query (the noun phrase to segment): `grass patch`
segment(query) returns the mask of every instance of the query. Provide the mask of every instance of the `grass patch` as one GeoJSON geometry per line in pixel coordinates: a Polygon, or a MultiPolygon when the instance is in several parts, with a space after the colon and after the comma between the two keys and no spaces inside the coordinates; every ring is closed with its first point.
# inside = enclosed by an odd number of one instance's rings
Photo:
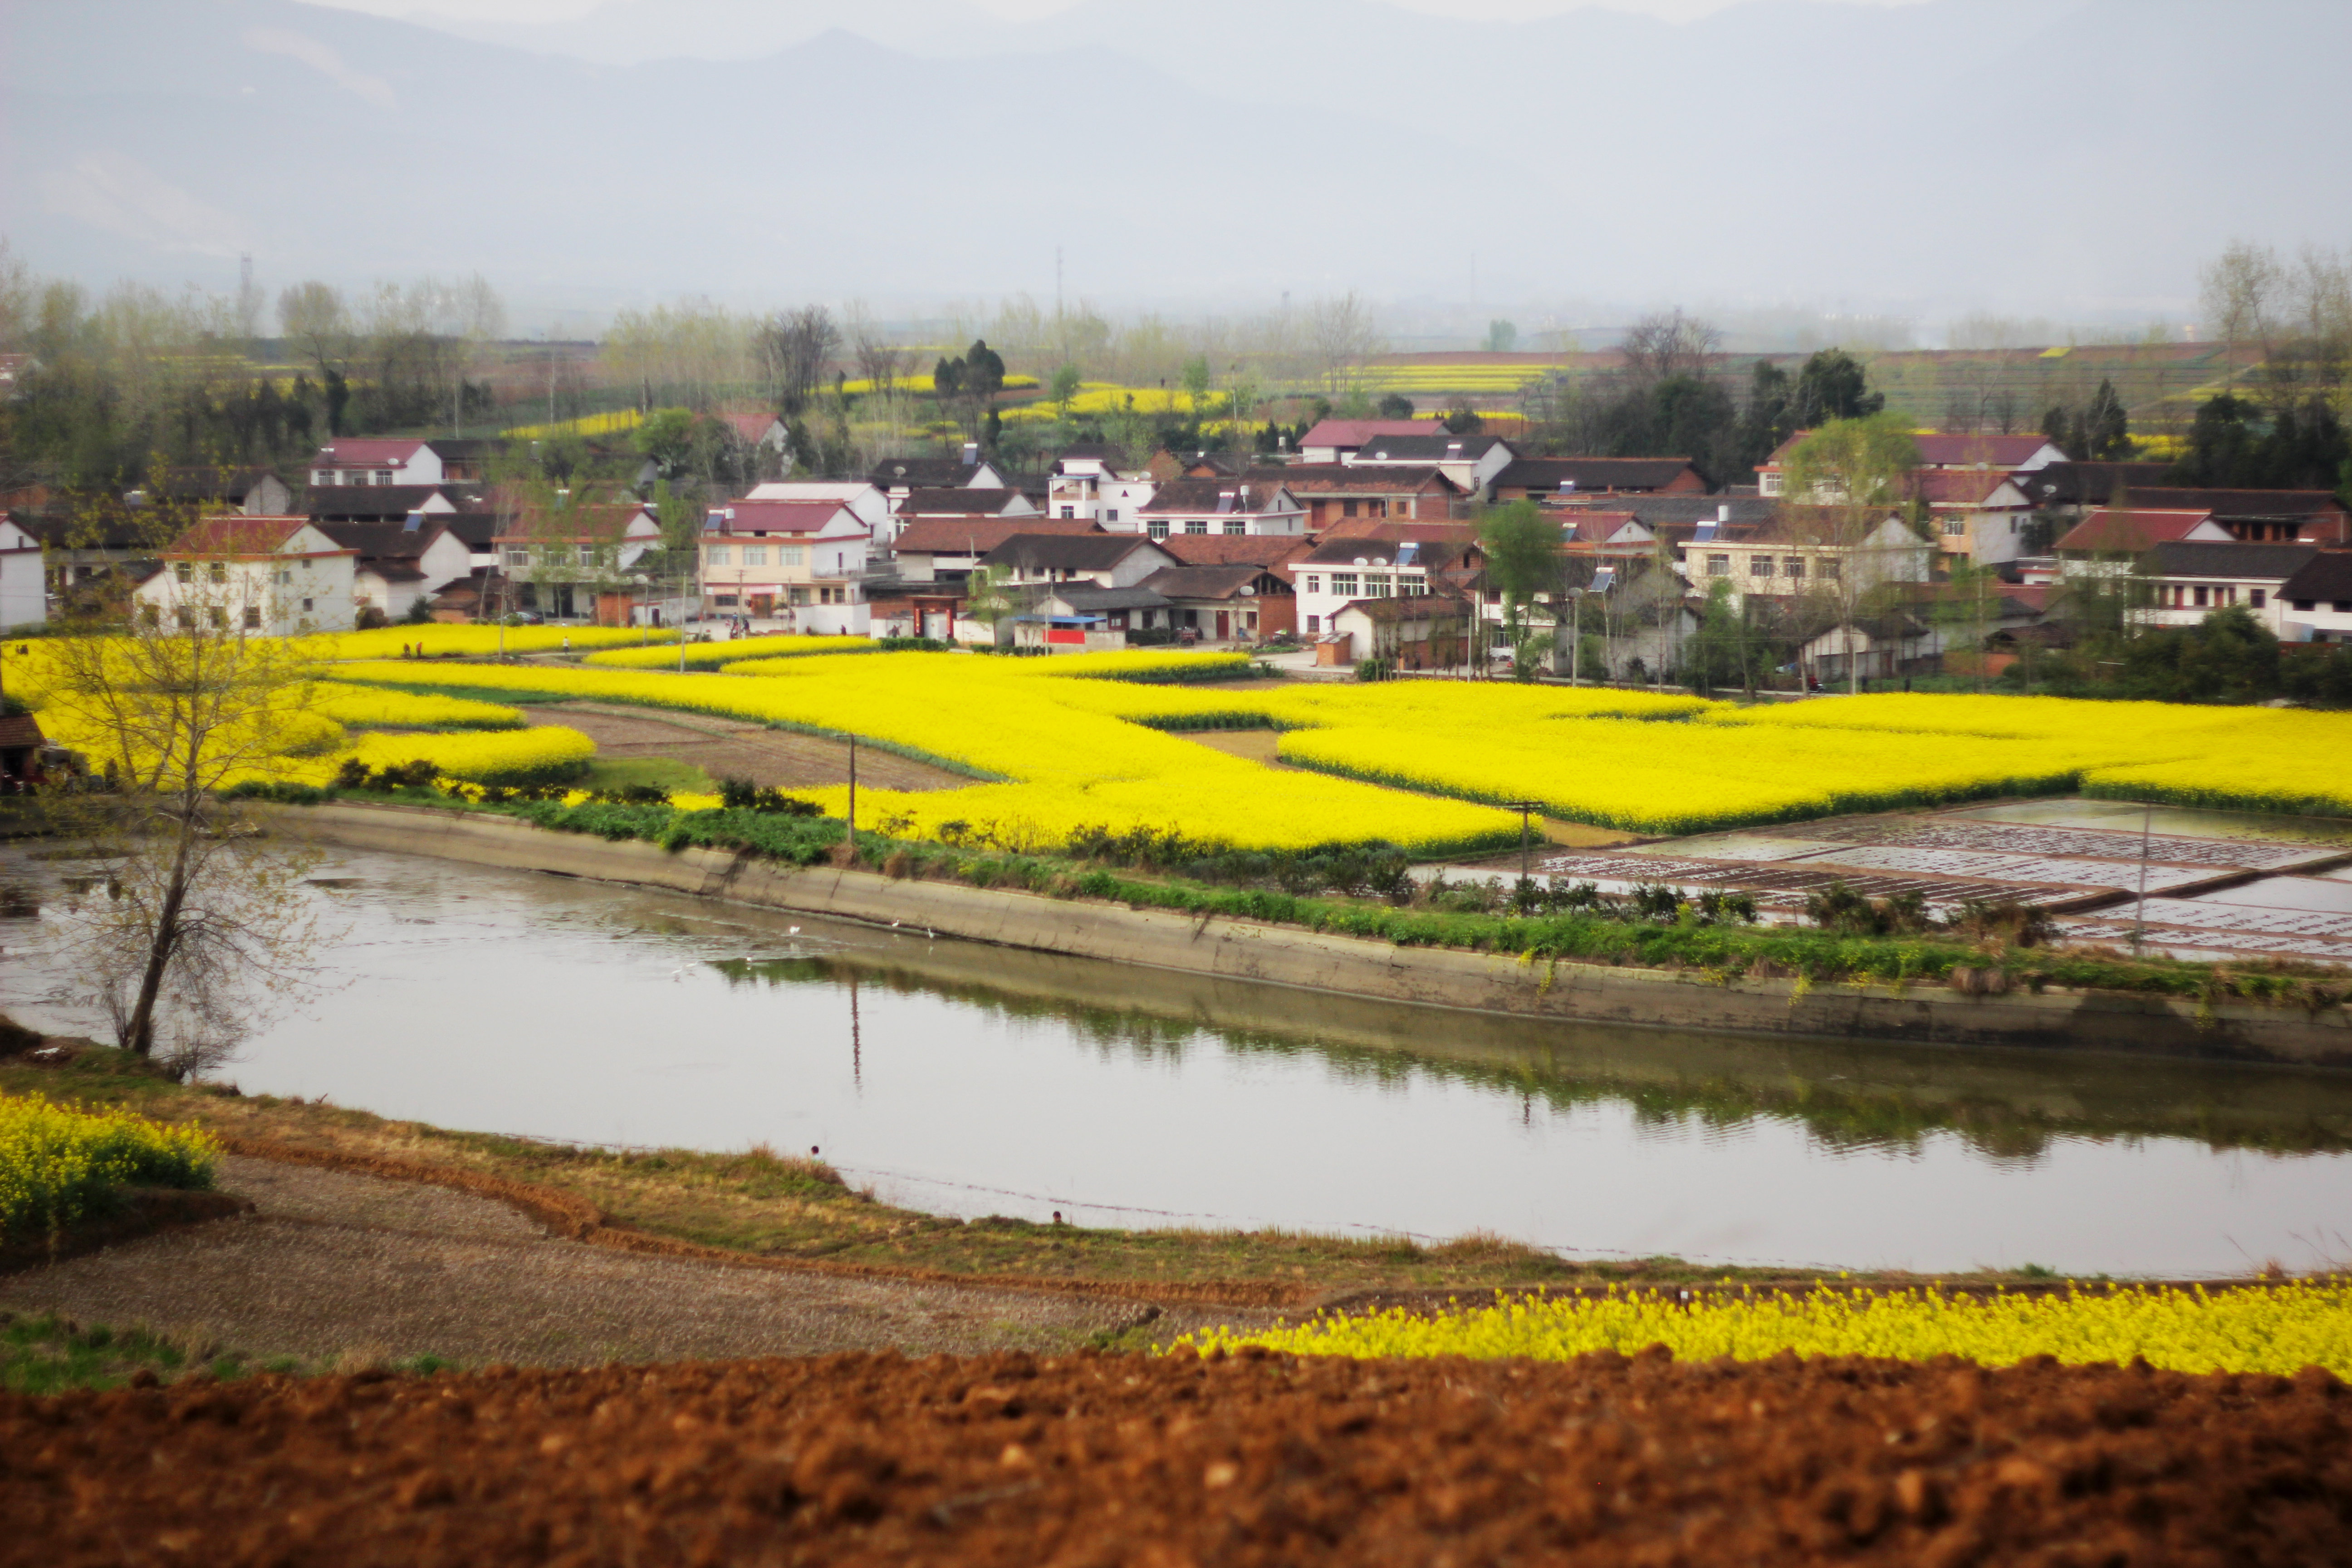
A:
{"type": "Polygon", "coordinates": [[[717,795],[718,785],[702,768],[688,762],[665,757],[615,759],[600,758],[591,763],[576,787],[586,790],[617,793],[628,787],[649,786],[673,794],[717,795]]]}

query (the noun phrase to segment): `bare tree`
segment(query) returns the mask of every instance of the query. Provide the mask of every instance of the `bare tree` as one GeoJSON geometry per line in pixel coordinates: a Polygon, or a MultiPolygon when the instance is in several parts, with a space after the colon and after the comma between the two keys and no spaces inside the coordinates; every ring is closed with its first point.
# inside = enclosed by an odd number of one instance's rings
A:
{"type": "Polygon", "coordinates": [[[1667,312],[1655,312],[1640,319],[1628,330],[1621,346],[1628,373],[1640,384],[1652,384],[1680,375],[1700,375],[1708,369],[1720,347],[1723,334],[1711,322],[1687,316],[1678,308],[1667,312]]]}
{"type": "Polygon", "coordinates": [[[840,348],[840,331],[830,312],[823,306],[808,306],[793,311],[779,313],[761,324],[755,338],[755,350],[762,380],[767,384],[779,409],[791,416],[803,412],[840,348]]]}
{"type": "Polygon", "coordinates": [[[1315,363],[1328,394],[1337,396],[1349,388],[1362,362],[1377,350],[1380,342],[1370,310],[1353,291],[1336,299],[1318,301],[1309,312],[1307,334],[1315,363]]]}
{"type": "Polygon", "coordinates": [[[2267,247],[2236,240],[2214,261],[2200,268],[2200,300],[2209,331],[2219,330],[2227,346],[2229,384],[2235,384],[2239,345],[2250,340],[2260,345],[2266,358],[2286,275],[2274,251],[2267,247]]]}
{"type": "Polygon", "coordinates": [[[276,777],[289,753],[333,742],[334,728],[310,710],[307,651],[295,640],[245,635],[225,597],[215,616],[184,601],[172,621],[138,619],[108,634],[59,638],[52,643],[44,716],[102,773],[105,787],[61,795],[55,801],[58,821],[110,868],[104,879],[68,904],[68,945],[127,1050],[161,1060],[182,1077],[220,1060],[266,1013],[268,1000],[299,991],[323,935],[297,886],[316,860],[305,848],[268,835],[245,805],[219,795],[231,783],[276,777]]]}
{"type": "Polygon", "coordinates": [[[287,287],[280,292],[278,304],[280,331],[289,342],[316,365],[322,375],[341,368],[351,353],[352,317],[341,292],[323,281],[311,280],[287,287]]]}

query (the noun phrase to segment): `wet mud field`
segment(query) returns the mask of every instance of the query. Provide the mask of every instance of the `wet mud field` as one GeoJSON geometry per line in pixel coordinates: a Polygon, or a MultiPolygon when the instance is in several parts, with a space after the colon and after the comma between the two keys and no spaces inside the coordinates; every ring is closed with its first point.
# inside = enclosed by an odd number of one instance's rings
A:
{"type": "Polygon", "coordinates": [[[1589,1563],[2325,1563],[2352,1561],[2352,1394],[2333,1376],[2192,1376],[2131,1368],[1838,1362],[1677,1364],[1658,1352],[1550,1363],[1003,1354],[908,1361],[891,1354],[594,1370],[201,1383],[0,1405],[0,1563],[486,1563],[1415,1564],[1563,1561],[1589,1563]]]}

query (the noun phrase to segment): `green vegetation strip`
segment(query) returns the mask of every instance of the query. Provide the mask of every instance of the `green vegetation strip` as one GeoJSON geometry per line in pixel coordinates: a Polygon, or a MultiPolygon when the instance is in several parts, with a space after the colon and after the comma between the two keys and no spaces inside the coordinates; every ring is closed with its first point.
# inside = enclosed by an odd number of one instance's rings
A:
{"type": "MultiPolygon", "coordinates": [[[[1216,886],[1059,858],[972,849],[859,832],[856,864],[897,877],[946,880],[1197,915],[1222,916],[1420,947],[1514,954],[1528,964],[1572,962],[1698,973],[1723,982],[1743,977],[1795,979],[1801,994],[1817,983],[1946,984],[1961,969],[2037,992],[2052,986],[2188,997],[2206,1005],[2231,998],[2315,1011],[2343,1003],[2352,984],[2318,967],[2271,961],[2251,967],[2039,948],[2000,950],[1931,937],[1876,937],[1786,928],[1700,923],[1687,911],[1669,922],[1629,921],[1586,913],[1532,916],[1444,911],[1256,888],[1216,886]]],[[[691,847],[747,850],[799,867],[835,858],[845,833],[841,821],[731,808],[688,812],[669,805],[535,802],[466,806],[433,791],[404,791],[369,798],[517,816],[551,830],[653,843],[674,851],[691,847]]],[[[341,792],[303,790],[287,798],[324,801],[341,792]]]]}

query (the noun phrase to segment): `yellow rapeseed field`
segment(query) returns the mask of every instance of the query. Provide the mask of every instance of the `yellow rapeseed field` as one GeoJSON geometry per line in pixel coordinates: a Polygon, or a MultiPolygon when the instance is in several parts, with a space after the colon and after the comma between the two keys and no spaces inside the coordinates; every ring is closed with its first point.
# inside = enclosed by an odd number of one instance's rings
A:
{"type": "MultiPolygon", "coordinates": [[[[1252,848],[1295,848],[1387,840],[1431,853],[1516,840],[1517,817],[1485,807],[1266,767],[1089,708],[1088,701],[1108,690],[1151,700],[1160,690],[1105,679],[1184,655],[1121,655],[1030,660],[913,652],[774,660],[738,667],[754,676],[541,667],[437,666],[398,661],[339,668],[344,679],[439,682],[679,708],[866,740],[992,781],[970,789],[901,795],[860,791],[861,823],[908,834],[1036,848],[1057,847],[1080,828],[1173,831],[1195,839],[1252,848]]],[[[845,807],[845,791],[817,795],[837,812],[845,807]]]]}
{"type": "Polygon", "coordinates": [[[523,727],[525,720],[517,710],[497,704],[433,693],[421,693],[320,679],[310,683],[305,702],[310,710],[348,728],[435,730],[507,730],[523,727]]]}
{"type": "Polygon", "coordinates": [[[2126,1363],[2138,1356],[2158,1368],[2190,1373],[2242,1372],[2288,1374],[2313,1364],[2352,1377],[2352,1282],[2328,1279],[2249,1289],[2147,1288],[1966,1295],[1930,1289],[1878,1293],[1836,1290],[1703,1293],[1688,1303],[1654,1292],[1545,1300],[1503,1300],[1487,1308],[1427,1318],[1404,1311],[1324,1319],[1254,1332],[1217,1329],[1191,1339],[1199,1348],[1259,1346],[1289,1353],[1340,1356],[1565,1359],[1602,1350],[1632,1354],[1657,1343],[1683,1360],[1760,1360],[1786,1351],[1805,1356],[1862,1356],[1919,1360],[1948,1354],[1995,1367],[2045,1354],[2065,1363],[2126,1363]]]}
{"type": "Polygon", "coordinates": [[[41,1097],[0,1095],[0,1235],[14,1236],[46,1230],[52,1234],[81,1217],[111,1189],[127,1184],[198,1187],[209,1186],[220,1154],[216,1142],[200,1130],[165,1125],[123,1111],[92,1112],[54,1103],[41,1097]]]}
{"type": "MultiPolygon", "coordinates": [[[[684,664],[688,670],[710,669],[758,659],[872,651],[879,646],[871,638],[856,637],[796,636],[767,636],[719,642],[690,644],[683,650],[684,664]]],[[[589,654],[581,660],[584,665],[617,668],[677,669],[681,651],[674,644],[665,647],[615,648],[589,654]]]]}
{"type": "Polygon", "coordinates": [[[322,661],[390,658],[401,656],[404,647],[421,648],[426,658],[479,658],[496,655],[502,647],[509,654],[557,652],[566,647],[577,651],[673,643],[677,634],[670,629],[543,626],[509,626],[435,624],[423,626],[394,626],[366,631],[322,635],[305,640],[310,656],[322,661]]]}

